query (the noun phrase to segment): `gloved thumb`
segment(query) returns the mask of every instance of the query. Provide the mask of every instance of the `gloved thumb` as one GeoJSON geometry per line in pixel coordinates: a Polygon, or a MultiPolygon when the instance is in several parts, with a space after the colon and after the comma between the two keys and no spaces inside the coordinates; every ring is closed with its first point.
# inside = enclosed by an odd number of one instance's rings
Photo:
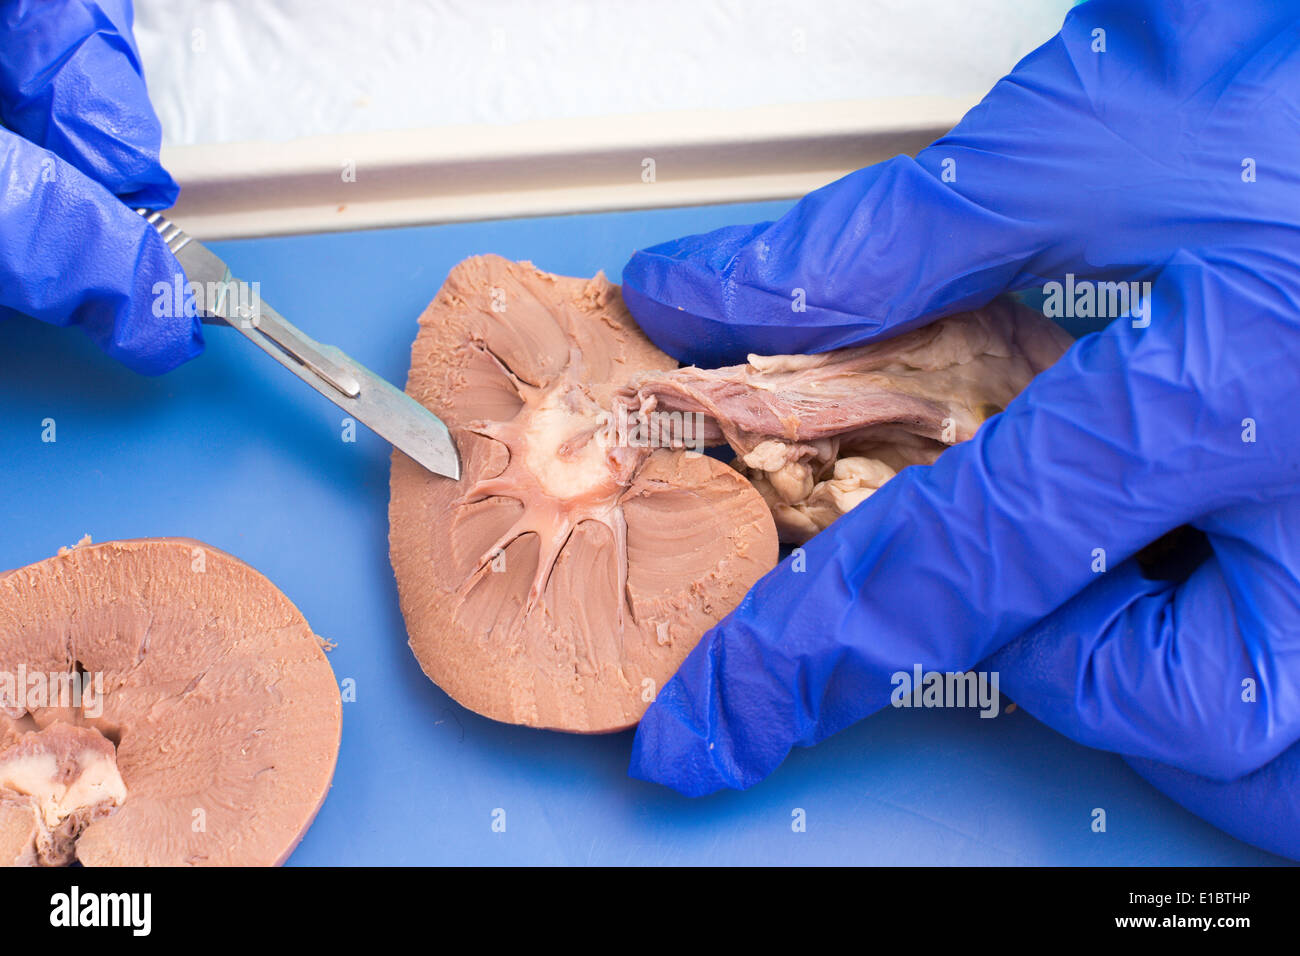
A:
{"type": "Polygon", "coordinates": [[[1127,762],[1151,784],[1188,810],[1235,837],[1251,844],[1300,861],[1300,744],[1295,744],[1257,771],[1238,779],[1226,781],[1214,780],[1147,759],[1128,758],[1127,762]]]}
{"type": "Polygon", "coordinates": [[[202,352],[201,325],[188,292],[177,297],[174,290],[185,287],[184,271],[159,236],[143,219],[96,182],[57,156],[6,130],[0,128],[0,179],[5,189],[0,204],[0,306],[57,325],[78,325],[107,353],[141,374],[162,374],[202,352]]]}
{"type": "Polygon", "coordinates": [[[1180,548],[1196,565],[1180,580],[1152,580],[1133,558],[1097,575],[1097,580],[1052,614],[982,663],[980,669],[999,673],[1002,690],[1034,716],[1080,743],[1140,758],[1147,758],[1217,780],[1232,780],[1254,771],[1300,741],[1300,678],[1289,660],[1294,654],[1290,623],[1300,596],[1292,570],[1300,559],[1300,498],[1283,501],[1247,502],[1195,521],[1207,533],[1204,540],[1180,548]]]}
{"type": "Polygon", "coordinates": [[[914,159],[899,157],[852,174],[808,195],[777,222],[731,227],[669,242],[636,252],[623,271],[623,298],[655,345],[685,362],[711,367],[742,363],[748,355],[818,352],[854,345],[879,334],[901,332],[939,314],[981,305],[1012,285],[1023,263],[1045,244],[1043,224],[1010,219],[963,196],[914,159]]]}

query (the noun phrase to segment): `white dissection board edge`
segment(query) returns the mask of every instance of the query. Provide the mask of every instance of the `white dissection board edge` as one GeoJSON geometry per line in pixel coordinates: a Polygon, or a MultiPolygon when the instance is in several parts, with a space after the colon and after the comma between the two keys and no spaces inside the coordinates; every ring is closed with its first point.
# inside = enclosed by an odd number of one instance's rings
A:
{"type": "Polygon", "coordinates": [[[162,161],[182,185],[182,196],[169,217],[201,240],[584,212],[794,198],[854,170],[901,153],[913,154],[953,126],[977,98],[896,97],[727,111],[690,111],[591,119],[564,119],[505,126],[473,126],[314,137],[287,141],[166,147],[162,161]]]}

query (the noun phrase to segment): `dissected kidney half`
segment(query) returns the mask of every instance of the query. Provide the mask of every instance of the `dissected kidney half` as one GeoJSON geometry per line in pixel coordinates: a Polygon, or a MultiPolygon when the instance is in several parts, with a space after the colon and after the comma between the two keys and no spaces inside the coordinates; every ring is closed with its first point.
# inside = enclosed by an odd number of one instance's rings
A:
{"type": "Polygon", "coordinates": [[[420,319],[406,391],[448,422],[463,458],[459,483],[431,474],[397,451],[393,457],[390,512],[391,556],[412,649],[427,675],[466,707],[501,721],[578,732],[605,732],[631,727],[705,631],[733,609],[756,580],[776,563],[778,544],[772,513],[752,485],[734,469],[697,451],[632,439],[609,418],[617,396],[637,375],[676,367],[643,336],[608,280],[559,277],[493,255],[460,262],[420,319]]]}
{"type": "Polygon", "coordinates": [[[272,865],[284,862],[309,826],[329,789],[340,741],[341,709],[338,687],[317,636],[287,597],[253,568],[224,552],[190,539],[167,538],[85,543],[41,562],[0,575],[0,863],[38,865],[272,865]]]}

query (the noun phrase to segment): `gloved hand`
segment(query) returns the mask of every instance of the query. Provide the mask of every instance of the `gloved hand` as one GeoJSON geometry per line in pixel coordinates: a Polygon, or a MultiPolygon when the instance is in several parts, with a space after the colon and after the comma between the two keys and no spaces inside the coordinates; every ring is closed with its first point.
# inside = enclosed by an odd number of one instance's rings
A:
{"type": "Polygon", "coordinates": [[[810,745],[889,703],[896,671],[998,668],[1003,688],[1026,709],[1080,742],[1125,753],[1156,786],[1230,832],[1278,852],[1300,856],[1300,429],[1295,420],[1300,334],[1300,11],[1268,0],[1218,4],[1120,0],[1076,6],[1058,35],[1023,60],[952,132],[912,159],[900,157],[860,171],[807,196],[780,220],[677,240],[637,253],[624,270],[624,298],[657,345],[686,361],[721,365],[757,353],[820,351],[891,335],[1011,291],[1079,278],[1153,282],[1147,319],[1119,318],[1082,340],[969,441],[946,451],[933,466],[908,468],[804,548],[802,574],[787,559],[704,638],[647,711],[636,737],[631,773],[693,795],[753,785],[775,769],[794,745],[810,745]],[[1184,523],[1205,532],[1208,554],[1183,581],[1148,580],[1132,560],[1143,546],[1184,523]],[[805,290],[807,311],[791,311],[796,289],[805,290]]]}
{"type": "Polygon", "coordinates": [[[160,126],[148,99],[131,30],[130,0],[16,0],[0,4],[0,267],[0,314],[17,311],[58,325],[79,325],[108,353],[139,372],[159,375],[201,352],[203,344],[198,317],[162,303],[155,316],[155,282],[174,284],[182,269],[155,231],[132,208],[168,208],[175,200],[179,188],[159,164],[160,126]]]}

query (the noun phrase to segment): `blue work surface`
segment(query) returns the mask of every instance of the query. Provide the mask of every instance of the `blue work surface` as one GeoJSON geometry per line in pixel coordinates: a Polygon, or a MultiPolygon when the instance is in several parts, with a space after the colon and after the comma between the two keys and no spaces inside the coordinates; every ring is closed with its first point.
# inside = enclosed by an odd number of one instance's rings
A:
{"type": "MultiPolygon", "coordinates": [[[[1019,711],[984,720],[973,711],[892,710],[868,719],[811,750],[798,750],[777,773],[754,789],[693,801],[626,776],[632,734],[584,738],[502,725],[463,710],[424,677],[409,651],[387,554],[388,446],[361,428],[354,444],[342,441],[342,413],[231,330],[208,328],[206,355],[160,380],[139,378],[105,358],[79,333],[23,319],[0,323],[0,448],[4,495],[0,525],[0,568],[27,565],[90,533],[96,541],[151,536],[191,536],[227,550],[262,571],[298,605],[317,633],[338,643],[330,658],[337,678],[355,680],[357,701],[343,704],[343,742],[330,796],[291,862],[298,864],[559,863],[640,864],[1250,864],[1282,861],[1216,831],[1148,786],[1117,757],[1079,747],[1019,711]],[[42,420],[56,420],[57,442],[41,442],[42,420]],[[1093,808],[1106,810],[1106,833],[1092,832],[1093,808]],[[504,810],[505,832],[492,828],[504,810]]],[[[569,275],[618,274],[631,250],[683,234],[778,215],[787,203],[535,219],[214,243],[238,275],[260,280],[262,296],[305,330],[403,385],[418,316],[456,261],[491,251],[569,275]]]]}

